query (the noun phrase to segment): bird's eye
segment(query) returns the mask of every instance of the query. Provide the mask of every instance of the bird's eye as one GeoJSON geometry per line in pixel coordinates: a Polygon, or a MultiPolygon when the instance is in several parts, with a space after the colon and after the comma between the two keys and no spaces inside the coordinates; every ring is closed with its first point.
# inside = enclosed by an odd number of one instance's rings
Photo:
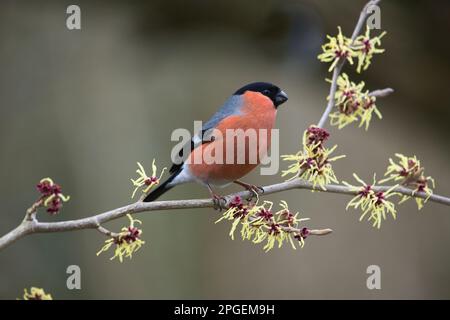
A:
{"type": "Polygon", "coordinates": [[[266,89],[262,91],[263,94],[267,96],[270,95],[271,91],[270,93],[270,90],[266,89]]]}

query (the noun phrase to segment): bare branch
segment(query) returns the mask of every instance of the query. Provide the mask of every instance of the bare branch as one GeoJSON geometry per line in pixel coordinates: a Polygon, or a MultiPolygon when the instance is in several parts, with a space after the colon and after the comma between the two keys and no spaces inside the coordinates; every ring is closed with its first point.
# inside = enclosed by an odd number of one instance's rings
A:
{"type": "MultiPolygon", "coordinates": [[[[177,209],[214,208],[214,203],[212,199],[191,199],[189,200],[177,200],[148,202],[138,202],[102,213],[89,217],[81,219],[57,222],[47,222],[29,221],[25,220],[16,228],[7,234],[0,238],[0,250],[12,243],[29,234],[38,233],[45,233],[71,231],[85,229],[98,229],[101,224],[120,218],[127,214],[134,214],[144,212],[160,211],[177,209]]],[[[295,189],[304,189],[355,196],[357,192],[344,185],[329,184],[325,186],[326,190],[324,190],[319,187],[314,187],[312,183],[298,179],[284,182],[263,187],[264,191],[263,196],[267,195],[295,189]]],[[[392,191],[409,196],[425,199],[429,196],[422,192],[414,192],[413,190],[403,187],[398,187],[392,191]]],[[[429,197],[428,201],[442,204],[450,206],[450,198],[434,194],[429,197]]],[[[250,197],[252,193],[248,191],[243,191],[238,193],[232,194],[227,196],[228,202],[235,196],[246,198],[250,197]]],[[[379,191],[388,191],[392,186],[374,186],[372,190],[379,191]]]]}
{"type": "Polygon", "coordinates": [[[381,89],[375,90],[369,93],[369,96],[378,97],[385,97],[393,93],[395,91],[391,88],[384,88],[386,89],[381,89]]]}
{"type": "Polygon", "coordinates": [[[309,230],[309,234],[311,235],[315,235],[320,236],[327,235],[332,232],[332,229],[311,229],[313,230],[309,230]]]}

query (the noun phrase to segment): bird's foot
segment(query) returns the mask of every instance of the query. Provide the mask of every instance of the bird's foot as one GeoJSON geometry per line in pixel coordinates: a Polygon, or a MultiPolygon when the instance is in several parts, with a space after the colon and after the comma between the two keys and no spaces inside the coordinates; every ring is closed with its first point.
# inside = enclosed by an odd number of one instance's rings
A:
{"type": "Polygon", "coordinates": [[[264,189],[261,187],[256,185],[244,183],[244,182],[237,180],[236,179],[235,183],[242,186],[243,187],[247,190],[251,192],[248,198],[247,199],[249,202],[253,200],[253,198],[259,199],[259,195],[264,193],[264,189]]]}
{"type": "Polygon", "coordinates": [[[227,203],[227,199],[224,197],[216,194],[212,194],[213,206],[214,209],[217,210],[222,211],[220,210],[226,209],[227,203]]]}
{"type": "Polygon", "coordinates": [[[213,208],[220,211],[227,208],[227,200],[226,198],[215,193],[209,184],[206,185],[209,191],[213,201],[213,208]]]}
{"type": "Polygon", "coordinates": [[[251,185],[247,190],[251,192],[248,198],[247,199],[249,202],[253,200],[255,197],[257,201],[259,199],[259,195],[264,193],[264,189],[260,186],[255,185],[251,185]]]}

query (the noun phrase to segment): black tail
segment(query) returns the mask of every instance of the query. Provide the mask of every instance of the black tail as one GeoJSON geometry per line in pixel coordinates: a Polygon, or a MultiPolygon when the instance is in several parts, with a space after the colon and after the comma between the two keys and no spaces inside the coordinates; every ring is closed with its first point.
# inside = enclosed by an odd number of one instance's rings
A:
{"type": "Polygon", "coordinates": [[[172,174],[166,181],[161,184],[149,194],[144,198],[143,202],[151,202],[155,200],[174,187],[175,186],[169,186],[168,184],[178,175],[181,170],[178,170],[178,171],[172,174]]]}

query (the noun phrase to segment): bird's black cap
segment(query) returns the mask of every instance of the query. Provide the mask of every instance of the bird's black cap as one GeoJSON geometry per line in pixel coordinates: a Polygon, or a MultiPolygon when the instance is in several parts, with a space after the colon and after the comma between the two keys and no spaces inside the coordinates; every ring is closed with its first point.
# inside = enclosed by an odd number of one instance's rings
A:
{"type": "Polygon", "coordinates": [[[288,100],[288,95],[277,86],[271,83],[265,82],[255,82],[246,85],[236,91],[233,95],[243,95],[246,91],[259,92],[264,95],[270,98],[276,107],[277,107],[288,100]]]}

